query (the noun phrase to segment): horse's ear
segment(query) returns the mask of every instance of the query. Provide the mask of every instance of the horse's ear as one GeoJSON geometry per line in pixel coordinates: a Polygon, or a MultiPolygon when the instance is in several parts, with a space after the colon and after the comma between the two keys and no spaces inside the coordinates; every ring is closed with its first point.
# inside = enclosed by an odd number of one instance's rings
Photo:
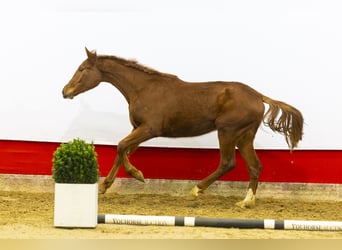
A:
{"type": "Polygon", "coordinates": [[[96,64],[95,63],[97,59],[97,54],[95,50],[91,51],[89,51],[86,47],[85,49],[88,57],[88,61],[92,64],[96,64]]]}

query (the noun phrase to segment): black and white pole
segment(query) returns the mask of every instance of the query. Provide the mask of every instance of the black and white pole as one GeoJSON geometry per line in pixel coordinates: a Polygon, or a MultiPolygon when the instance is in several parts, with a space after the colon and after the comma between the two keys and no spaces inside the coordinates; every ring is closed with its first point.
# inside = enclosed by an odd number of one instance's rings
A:
{"type": "Polygon", "coordinates": [[[342,222],[334,221],[317,221],[295,220],[251,219],[235,219],[215,218],[193,217],[162,216],[131,215],[101,214],[98,217],[98,224],[114,224],[137,225],[175,226],[185,226],[192,227],[196,226],[211,227],[229,228],[250,229],[267,229],[290,230],[322,231],[342,231],[342,222]]]}

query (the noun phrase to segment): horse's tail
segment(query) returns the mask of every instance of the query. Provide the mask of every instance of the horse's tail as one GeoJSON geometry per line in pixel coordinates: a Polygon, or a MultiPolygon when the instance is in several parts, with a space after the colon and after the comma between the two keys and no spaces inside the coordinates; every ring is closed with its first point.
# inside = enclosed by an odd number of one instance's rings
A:
{"type": "Polygon", "coordinates": [[[282,133],[285,137],[287,143],[291,150],[297,146],[298,142],[302,139],[303,131],[303,126],[304,120],[302,115],[300,111],[290,105],[280,101],[277,101],[263,95],[263,102],[269,104],[269,109],[265,114],[263,120],[265,125],[267,125],[272,131],[282,133]]]}

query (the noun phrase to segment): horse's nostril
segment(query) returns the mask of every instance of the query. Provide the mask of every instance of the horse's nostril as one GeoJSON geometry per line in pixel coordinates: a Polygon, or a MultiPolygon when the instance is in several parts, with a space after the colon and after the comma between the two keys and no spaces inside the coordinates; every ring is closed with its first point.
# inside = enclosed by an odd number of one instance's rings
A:
{"type": "Polygon", "coordinates": [[[70,96],[70,92],[68,95],[66,92],[64,88],[62,91],[63,98],[71,98],[70,96]]]}

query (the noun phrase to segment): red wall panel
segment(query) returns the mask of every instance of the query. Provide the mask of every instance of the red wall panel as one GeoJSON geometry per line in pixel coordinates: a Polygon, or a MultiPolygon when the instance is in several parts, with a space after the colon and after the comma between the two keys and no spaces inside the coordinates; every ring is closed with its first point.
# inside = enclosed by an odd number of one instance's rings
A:
{"type": "MultiPolygon", "coordinates": [[[[338,150],[299,150],[291,152],[286,150],[258,150],[257,153],[263,165],[260,181],[269,182],[291,182],[314,183],[331,183],[342,184],[342,151],[338,150]]],[[[219,161],[219,153],[217,149],[193,149],[141,147],[130,158],[132,164],[142,171],[145,178],[198,180],[203,178],[216,169],[219,161]]],[[[53,153],[60,143],[22,141],[0,140],[0,174],[28,174],[51,175],[53,153]]],[[[105,145],[95,145],[95,149],[98,155],[101,176],[105,176],[109,171],[112,166],[116,153],[116,147],[105,145]]],[[[222,178],[222,180],[233,181],[248,181],[248,174],[246,166],[237,150],[237,167],[222,178]]],[[[129,177],[121,167],[118,176],[121,177],[129,177]]]]}

